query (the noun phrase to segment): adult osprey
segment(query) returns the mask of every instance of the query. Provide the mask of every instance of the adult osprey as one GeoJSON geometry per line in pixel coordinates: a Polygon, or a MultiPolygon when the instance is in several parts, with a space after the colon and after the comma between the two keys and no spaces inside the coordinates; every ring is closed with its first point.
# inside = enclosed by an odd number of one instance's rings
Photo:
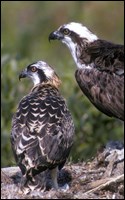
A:
{"type": "Polygon", "coordinates": [[[38,62],[30,64],[25,70],[23,70],[19,76],[19,79],[23,78],[28,77],[34,82],[34,86],[29,94],[23,97],[18,106],[18,108],[13,118],[12,122],[12,126],[11,139],[12,147],[16,161],[20,168],[22,172],[23,176],[22,181],[21,190],[26,193],[36,188],[40,189],[42,183],[39,182],[36,175],[48,169],[49,169],[51,174],[54,188],[58,189],[57,176],[57,168],[61,169],[66,161],[73,143],[74,127],[73,121],[64,99],[61,95],[58,89],[61,82],[54,70],[46,63],[42,61],[38,61],[38,62]]]}
{"type": "Polygon", "coordinates": [[[116,44],[100,39],[86,28],[86,27],[79,23],[70,22],[72,23],[61,25],[56,31],[52,32],[49,36],[49,40],[53,40],[57,39],[61,41],[67,45],[70,51],[77,66],[77,69],[75,73],[76,80],[79,86],[83,92],[88,98],[94,106],[102,112],[111,117],[115,117],[124,120],[124,46],[122,45],[116,44]]]}

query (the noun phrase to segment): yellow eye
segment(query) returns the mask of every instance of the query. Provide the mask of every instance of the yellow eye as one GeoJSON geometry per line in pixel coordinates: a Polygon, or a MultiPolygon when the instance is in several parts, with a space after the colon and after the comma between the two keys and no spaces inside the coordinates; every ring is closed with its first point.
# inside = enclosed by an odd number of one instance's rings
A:
{"type": "Polygon", "coordinates": [[[34,66],[32,66],[31,69],[32,72],[36,72],[37,70],[38,69],[34,66]]]}
{"type": "Polygon", "coordinates": [[[63,31],[64,34],[67,35],[70,33],[69,29],[65,28],[63,31]]]}

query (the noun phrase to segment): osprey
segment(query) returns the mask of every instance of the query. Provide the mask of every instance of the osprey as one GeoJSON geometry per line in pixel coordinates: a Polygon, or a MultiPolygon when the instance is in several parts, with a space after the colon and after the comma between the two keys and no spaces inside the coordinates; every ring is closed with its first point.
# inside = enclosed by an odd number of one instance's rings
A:
{"type": "Polygon", "coordinates": [[[63,167],[69,155],[73,142],[74,128],[74,124],[69,110],[66,104],[65,100],[61,95],[58,88],[61,82],[59,78],[53,69],[48,64],[43,61],[39,61],[28,65],[26,69],[21,72],[19,79],[23,78],[28,77],[33,81],[34,85],[30,93],[23,97],[19,104],[16,112],[12,120],[12,126],[11,139],[12,147],[16,161],[19,166],[21,170],[23,175],[21,183],[21,189],[25,194],[36,188],[40,189],[42,184],[37,179],[37,174],[49,169],[53,183],[53,187],[58,190],[57,175],[57,171],[63,167]]]}
{"type": "Polygon", "coordinates": [[[116,44],[100,39],[83,25],[79,23],[72,22],[61,26],[55,31],[49,34],[49,40],[53,40],[57,39],[66,44],[68,47],[77,66],[77,69],[75,73],[75,77],[78,84],[81,89],[95,107],[105,114],[111,117],[115,117],[121,120],[124,120],[124,46],[122,45],[116,44]]]}

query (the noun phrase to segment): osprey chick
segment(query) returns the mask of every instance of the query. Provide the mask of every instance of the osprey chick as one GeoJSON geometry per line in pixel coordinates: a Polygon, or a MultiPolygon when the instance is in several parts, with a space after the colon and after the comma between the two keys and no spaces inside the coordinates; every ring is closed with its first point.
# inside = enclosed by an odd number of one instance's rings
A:
{"type": "Polygon", "coordinates": [[[58,89],[61,82],[58,77],[54,70],[46,63],[42,61],[38,61],[38,62],[30,64],[25,70],[23,70],[19,76],[19,79],[23,78],[28,77],[34,82],[34,86],[29,94],[23,97],[18,106],[18,108],[12,120],[12,126],[11,139],[12,147],[16,161],[22,172],[23,176],[22,181],[21,188],[26,194],[31,190],[37,189],[41,189],[41,185],[37,179],[36,175],[48,169],[50,170],[51,176],[53,183],[53,187],[58,190],[57,175],[58,168],[61,169],[65,163],[68,156],[73,143],[74,127],[73,121],[70,113],[64,99],[61,95],[58,89]]]}
{"type": "Polygon", "coordinates": [[[122,45],[116,44],[100,39],[90,31],[86,27],[79,23],[72,22],[61,26],[55,31],[49,34],[49,40],[53,40],[57,39],[66,44],[68,47],[77,66],[77,69],[75,73],[76,80],[79,86],[83,92],[88,98],[94,106],[102,112],[111,117],[115,117],[119,119],[124,120],[124,46],[122,45]]]}

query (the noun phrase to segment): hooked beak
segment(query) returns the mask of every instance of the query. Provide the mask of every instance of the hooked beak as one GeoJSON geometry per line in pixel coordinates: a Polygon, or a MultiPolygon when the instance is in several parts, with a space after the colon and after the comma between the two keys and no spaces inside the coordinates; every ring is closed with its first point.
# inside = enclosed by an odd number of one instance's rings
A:
{"type": "Polygon", "coordinates": [[[27,77],[27,70],[25,68],[19,75],[19,82],[21,78],[23,78],[27,77]]]}
{"type": "Polygon", "coordinates": [[[49,43],[50,41],[51,40],[56,40],[56,39],[60,40],[64,38],[62,34],[56,31],[52,32],[51,32],[49,36],[49,43]]]}

